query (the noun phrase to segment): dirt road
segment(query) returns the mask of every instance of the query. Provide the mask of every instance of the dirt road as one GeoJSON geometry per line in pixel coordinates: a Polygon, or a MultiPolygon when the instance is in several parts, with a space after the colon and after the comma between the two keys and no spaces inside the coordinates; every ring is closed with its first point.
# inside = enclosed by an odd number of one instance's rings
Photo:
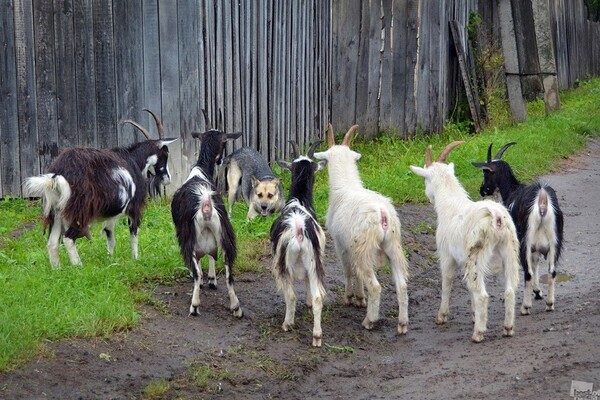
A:
{"type": "MultiPolygon", "coordinates": [[[[593,383],[595,391],[600,389],[600,217],[600,140],[594,140],[585,152],[568,160],[558,173],[545,177],[556,189],[565,217],[565,248],[558,272],[566,274],[566,281],[557,284],[555,312],[546,313],[544,301],[534,301],[532,315],[516,317],[516,332],[514,338],[503,338],[502,277],[492,279],[487,286],[490,294],[488,332],[483,343],[475,344],[470,341],[472,327],[468,292],[458,275],[451,298],[449,323],[441,328],[434,321],[439,304],[440,278],[436,261],[434,236],[435,216],[432,206],[410,204],[399,207],[404,233],[404,244],[409,253],[412,277],[409,283],[409,333],[403,337],[396,336],[396,297],[389,272],[380,274],[383,287],[381,308],[382,318],[373,331],[366,331],[360,326],[366,310],[342,306],[343,282],[342,271],[330,244],[327,249],[328,296],[323,313],[323,349],[311,349],[312,318],[305,305],[299,305],[296,330],[284,333],[280,328],[284,314],[284,302],[269,274],[246,274],[238,278],[236,290],[247,315],[241,320],[235,320],[226,309],[227,295],[222,277],[217,291],[203,290],[200,316],[193,318],[187,316],[192,284],[187,281],[173,287],[156,287],[157,306],[143,308],[147,318],[134,331],[118,334],[111,339],[73,340],[48,345],[51,354],[35,360],[20,370],[0,376],[0,399],[119,399],[150,398],[150,388],[169,387],[160,398],[331,399],[366,399],[389,398],[424,399],[456,398],[475,399],[512,399],[516,398],[569,399],[572,380],[593,383]]],[[[516,301],[520,305],[523,293],[520,287],[516,301]]]]}

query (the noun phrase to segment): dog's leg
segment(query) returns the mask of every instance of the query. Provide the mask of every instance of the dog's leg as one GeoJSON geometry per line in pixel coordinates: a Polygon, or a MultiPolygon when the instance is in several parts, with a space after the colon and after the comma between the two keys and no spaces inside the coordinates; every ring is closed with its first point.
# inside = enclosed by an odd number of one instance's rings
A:
{"type": "Polygon", "coordinates": [[[235,160],[231,160],[226,175],[227,175],[228,191],[228,209],[230,216],[232,213],[233,203],[235,202],[240,185],[240,181],[242,177],[242,172],[239,166],[235,160]]]}

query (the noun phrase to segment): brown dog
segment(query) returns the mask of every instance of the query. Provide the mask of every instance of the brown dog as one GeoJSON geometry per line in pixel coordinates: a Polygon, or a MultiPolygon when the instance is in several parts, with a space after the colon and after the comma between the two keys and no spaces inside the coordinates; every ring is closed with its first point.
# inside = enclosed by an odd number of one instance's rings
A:
{"type": "Polygon", "coordinates": [[[229,214],[231,214],[234,202],[242,196],[248,205],[248,219],[253,219],[259,214],[265,217],[272,213],[280,211],[284,204],[283,189],[279,178],[277,178],[262,155],[250,147],[242,147],[224,159],[217,180],[218,185],[222,189],[225,178],[228,189],[229,214]]]}

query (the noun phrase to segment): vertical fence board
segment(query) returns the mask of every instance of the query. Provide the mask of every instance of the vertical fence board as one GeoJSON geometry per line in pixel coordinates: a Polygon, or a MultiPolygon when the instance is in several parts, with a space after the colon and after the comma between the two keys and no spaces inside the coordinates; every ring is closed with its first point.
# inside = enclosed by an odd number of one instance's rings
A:
{"type": "MultiPolygon", "coordinates": [[[[137,22],[143,20],[142,8],[140,1],[115,1],[114,6],[114,37],[116,92],[116,103],[117,121],[120,122],[126,119],[130,119],[140,122],[142,117],[142,109],[140,105],[144,104],[144,92],[143,81],[137,78],[143,75],[143,37],[142,26],[137,22]]],[[[130,125],[119,124],[117,125],[118,141],[119,146],[126,146],[145,139],[139,132],[130,125]]]]}
{"type": "Polygon", "coordinates": [[[112,9],[112,3],[104,1],[93,1],[93,8],[94,51],[96,91],[97,123],[98,138],[97,145],[102,148],[110,148],[118,145],[118,140],[116,128],[117,123],[116,100],[116,87],[114,65],[114,49],[112,9]]]}
{"type": "Polygon", "coordinates": [[[37,101],[36,105],[38,122],[39,126],[45,128],[38,131],[38,150],[40,158],[40,169],[43,171],[47,170],[52,160],[58,153],[58,136],[56,94],[57,89],[55,71],[54,31],[53,12],[53,3],[41,0],[34,0],[34,43],[36,55],[36,60],[35,64],[37,101]]]}
{"type": "Polygon", "coordinates": [[[5,1],[0,3],[0,161],[0,197],[11,195],[16,196],[21,196],[20,182],[21,180],[19,140],[17,97],[17,80],[15,68],[16,64],[16,51],[13,1],[5,1]]]}
{"type": "MultiPolygon", "coordinates": [[[[142,107],[159,114],[161,113],[161,83],[160,60],[160,50],[158,14],[158,3],[154,0],[142,0],[142,21],[143,29],[142,33],[143,69],[143,82],[144,90],[142,107]]],[[[152,116],[144,112],[139,123],[147,127],[152,137],[158,137],[156,126],[152,116]]],[[[166,137],[177,137],[179,132],[165,132],[166,137]]]]}
{"type": "Polygon", "coordinates": [[[33,10],[32,3],[27,0],[15,0],[15,32],[16,54],[17,89],[19,140],[21,151],[21,174],[23,178],[38,174],[40,169],[37,147],[38,139],[38,131],[36,101],[37,94],[36,89],[34,62],[35,57],[33,27],[33,10]]]}
{"type": "Polygon", "coordinates": [[[56,64],[56,103],[57,109],[58,147],[62,148],[75,146],[79,144],[77,129],[77,109],[72,99],[76,98],[76,77],[74,51],[74,4],[72,0],[54,0],[54,22],[55,42],[56,64]]]}
{"type": "MultiPolygon", "coordinates": [[[[159,2],[159,38],[161,51],[160,56],[161,79],[162,79],[161,91],[162,111],[162,120],[165,130],[177,136],[181,136],[180,121],[179,88],[180,79],[179,76],[179,50],[177,45],[178,41],[178,15],[177,8],[172,6],[169,2],[159,2]]],[[[183,141],[180,139],[169,147],[170,152],[169,157],[174,167],[171,173],[175,182],[180,182],[187,177],[188,169],[187,165],[182,159],[182,151],[183,141]]]]}
{"type": "Polygon", "coordinates": [[[79,145],[89,147],[95,147],[97,144],[97,133],[95,73],[94,54],[94,36],[93,23],[92,0],[82,0],[74,2],[74,42],[75,60],[76,92],[77,136],[79,145]]]}

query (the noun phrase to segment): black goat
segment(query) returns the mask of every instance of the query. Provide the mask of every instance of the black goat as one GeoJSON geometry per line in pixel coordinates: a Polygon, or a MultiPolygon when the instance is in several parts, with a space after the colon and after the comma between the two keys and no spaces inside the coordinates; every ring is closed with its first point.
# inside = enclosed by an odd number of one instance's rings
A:
{"type": "MultiPolygon", "coordinates": [[[[75,244],[76,239],[84,236],[89,238],[89,225],[96,221],[103,221],[103,229],[107,236],[107,249],[111,255],[115,247],[114,228],[117,221],[123,214],[128,216],[133,258],[138,258],[138,247],[137,234],[140,224],[146,196],[146,177],[160,171],[161,181],[166,184],[170,182],[170,176],[168,172],[168,145],[177,138],[150,140],[147,135],[148,140],[134,144],[128,147],[118,147],[110,149],[101,149],[77,147],[64,149],[51,164],[48,173],[28,178],[25,184],[25,193],[35,197],[43,197],[44,211],[44,229],[49,226],[48,250],[51,265],[55,267],[59,265],[59,243],[61,235],[73,266],[81,263],[75,244]]],[[[158,125],[161,120],[156,119],[158,125]]]]}
{"type": "Polygon", "coordinates": [[[554,292],[555,287],[556,267],[562,251],[563,241],[563,215],[554,189],[546,183],[538,181],[530,185],[523,184],[518,181],[508,163],[500,159],[506,149],[517,143],[511,142],[502,147],[492,161],[492,144],[488,147],[487,162],[472,162],[474,166],[483,170],[484,179],[479,192],[483,196],[491,196],[498,188],[504,204],[508,209],[515,224],[520,245],[520,260],[524,271],[525,283],[525,291],[521,311],[522,315],[530,314],[532,303],[532,290],[536,298],[541,300],[542,296],[539,286],[538,264],[542,255],[549,262],[548,294],[546,300],[546,311],[554,310],[555,297],[554,292]]]}
{"type": "Polygon", "coordinates": [[[304,280],[306,285],[306,300],[308,307],[312,307],[314,320],[313,324],[313,346],[320,347],[322,343],[321,314],[325,294],[324,281],[324,270],[323,263],[324,259],[325,233],[316,220],[313,203],[314,173],[324,168],[326,161],[315,163],[312,159],[315,149],[321,142],[311,143],[307,156],[300,156],[296,142],[291,142],[294,160],[290,163],[285,161],[278,160],[278,164],[283,168],[291,171],[291,185],[288,200],[282,210],[280,215],[271,226],[270,237],[272,245],[273,255],[272,273],[275,277],[278,289],[284,293],[286,305],[286,313],[282,329],[287,332],[294,324],[296,304],[296,295],[294,285],[294,279],[304,280]]]}
{"type": "Polygon", "coordinates": [[[197,315],[200,302],[200,289],[203,279],[203,274],[200,263],[201,257],[208,256],[209,264],[208,280],[210,288],[216,289],[217,285],[215,269],[215,261],[218,256],[218,249],[221,248],[224,261],[226,283],[230,300],[230,309],[236,317],[241,318],[243,313],[234,290],[233,266],[237,254],[235,234],[221,198],[216,189],[213,179],[216,162],[220,160],[227,140],[233,140],[240,137],[242,133],[234,133],[228,134],[216,129],[210,129],[205,133],[193,132],[192,136],[201,140],[201,146],[198,159],[185,183],[175,192],[171,205],[171,211],[182,256],[186,265],[192,273],[194,281],[193,295],[189,311],[190,315],[197,315]]]}

